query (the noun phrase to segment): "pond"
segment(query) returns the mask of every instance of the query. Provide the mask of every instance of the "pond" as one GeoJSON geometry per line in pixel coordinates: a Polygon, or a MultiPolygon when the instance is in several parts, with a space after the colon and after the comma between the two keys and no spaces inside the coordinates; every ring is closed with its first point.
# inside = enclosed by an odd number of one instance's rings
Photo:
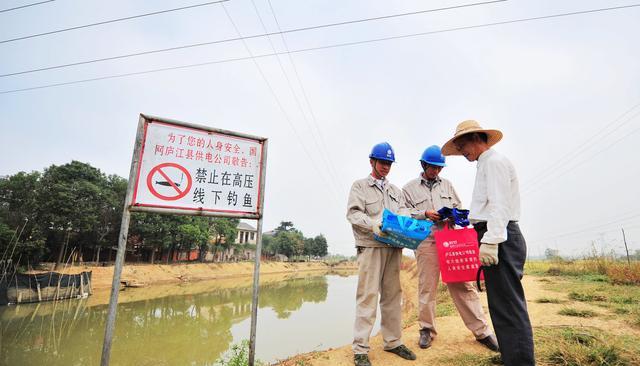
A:
{"type": "MultiPolygon", "coordinates": [[[[252,290],[250,286],[219,288],[215,280],[178,286],[181,294],[172,294],[168,290],[166,296],[158,296],[157,288],[133,289],[136,298],[145,298],[145,291],[149,292],[148,299],[124,302],[119,304],[110,365],[213,365],[231,346],[249,338],[252,290]],[[197,288],[197,293],[189,293],[190,287],[197,288]]],[[[296,354],[351,344],[355,306],[354,302],[357,277],[351,274],[308,274],[303,277],[277,280],[261,284],[258,317],[256,356],[262,361],[273,362],[296,354]]],[[[0,365],[99,365],[107,308],[106,304],[92,305],[90,299],[0,307],[0,365]]],[[[374,334],[380,328],[377,322],[374,334]]]]}

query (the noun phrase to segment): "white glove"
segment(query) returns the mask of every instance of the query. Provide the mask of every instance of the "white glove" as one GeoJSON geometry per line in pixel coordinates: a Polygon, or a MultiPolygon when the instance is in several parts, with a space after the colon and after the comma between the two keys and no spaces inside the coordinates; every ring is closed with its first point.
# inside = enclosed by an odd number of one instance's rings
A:
{"type": "Polygon", "coordinates": [[[481,243],[480,248],[479,254],[481,263],[485,266],[496,265],[499,263],[498,256],[498,244],[481,243]]]}
{"type": "Polygon", "coordinates": [[[382,224],[381,222],[377,222],[372,225],[371,229],[374,235],[382,237],[386,236],[386,233],[385,233],[381,231],[382,224]]]}

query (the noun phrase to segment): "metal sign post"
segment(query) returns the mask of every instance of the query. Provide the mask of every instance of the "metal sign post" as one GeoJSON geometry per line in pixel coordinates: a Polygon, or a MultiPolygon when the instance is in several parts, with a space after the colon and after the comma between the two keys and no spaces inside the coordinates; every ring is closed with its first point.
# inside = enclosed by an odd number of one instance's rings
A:
{"type": "Polygon", "coordinates": [[[100,366],[108,366],[114,333],[121,274],[124,263],[131,211],[152,212],[170,214],[241,218],[258,220],[250,341],[250,365],[254,366],[260,259],[262,244],[262,230],[267,149],[267,138],[140,114],[122,219],[108,311],[100,366]]]}

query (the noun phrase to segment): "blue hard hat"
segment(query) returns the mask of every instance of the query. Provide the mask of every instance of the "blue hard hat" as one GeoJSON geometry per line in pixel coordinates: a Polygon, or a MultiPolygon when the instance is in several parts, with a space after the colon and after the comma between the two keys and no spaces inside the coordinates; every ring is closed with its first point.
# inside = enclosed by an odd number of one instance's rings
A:
{"type": "Polygon", "coordinates": [[[374,145],[369,156],[369,158],[378,160],[382,160],[391,162],[395,162],[395,155],[393,149],[390,144],[386,142],[384,142],[374,145]]]}
{"type": "Polygon", "coordinates": [[[432,145],[424,150],[421,157],[420,161],[432,165],[444,167],[446,166],[445,162],[445,158],[441,151],[440,147],[436,145],[432,145]]]}

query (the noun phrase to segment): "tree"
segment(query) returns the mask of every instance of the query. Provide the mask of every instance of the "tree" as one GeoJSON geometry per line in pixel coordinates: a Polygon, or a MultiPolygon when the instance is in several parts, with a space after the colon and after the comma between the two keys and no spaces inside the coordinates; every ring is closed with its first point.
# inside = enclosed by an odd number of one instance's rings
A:
{"type": "Polygon", "coordinates": [[[58,242],[58,254],[55,267],[59,267],[67,245],[72,237],[74,244],[79,246],[81,252],[83,246],[94,246],[97,235],[97,229],[100,225],[99,213],[104,201],[104,190],[106,186],[106,176],[97,169],[87,164],[76,161],[60,166],[53,165],[46,169],[42,176],[37,192],[38,208],[38,218],[45,227],[47,234],[47,244],[52,245],[58,242]]]}
{"type": "Polygon", "coordinates": [[[328,246],[326,238],[321,234],[320,234],[313,238],[313,245],[312,250],[310,254],[311,255],[319,257],[323,257],[327,255],[328,253],[328,246]]]}
{"type": "Polygon", "coordinates": [[[214,240],[214,247],[217,251],[219,250],[228,251],[232,244],[234,244],[237,236],[237,227],[239,223],[239,219],[225,218],[217,218],[212,221],[212,225],[210,227],[210,233],[214,240]]]}
{"type": "Polygon", "coordinates": [[[294,226],[292,222],[290,221],[281,221],[280,224],[275,230],[276,233],[285,232],[292,230],[294,230],[294,226]]]}
{"type": "Polygon", "coordinates": [[[274,248],[276,253],[286,255],[287,257],[291,257],[297,255],[302,255],[304,251],[304,238],[301,232],[294,230],[289,231],[283,231],[279,232],[274,236],[273,243],[274,248]]]}
{"type": "Polygon", "coordinates": [[[20,258],[25,262],[29,261],[31,263],[38,262],[47,250],[45,246],[45,235],[42,229],[38,224],[37,211],[38,202],[36,193],[41,175],[37,172],[28,173],[20,172],[12,176],[0,179],[0,252],[6,256],[2,259],[16,259],[20,258]]]}
{"type": "Polygon", "coordinates": [[[545,255],[546,259],[551,260],[556,260],[561,258],[559,254],[559,250],[557,249],[547,248],[545,251],[545,255]]]}

